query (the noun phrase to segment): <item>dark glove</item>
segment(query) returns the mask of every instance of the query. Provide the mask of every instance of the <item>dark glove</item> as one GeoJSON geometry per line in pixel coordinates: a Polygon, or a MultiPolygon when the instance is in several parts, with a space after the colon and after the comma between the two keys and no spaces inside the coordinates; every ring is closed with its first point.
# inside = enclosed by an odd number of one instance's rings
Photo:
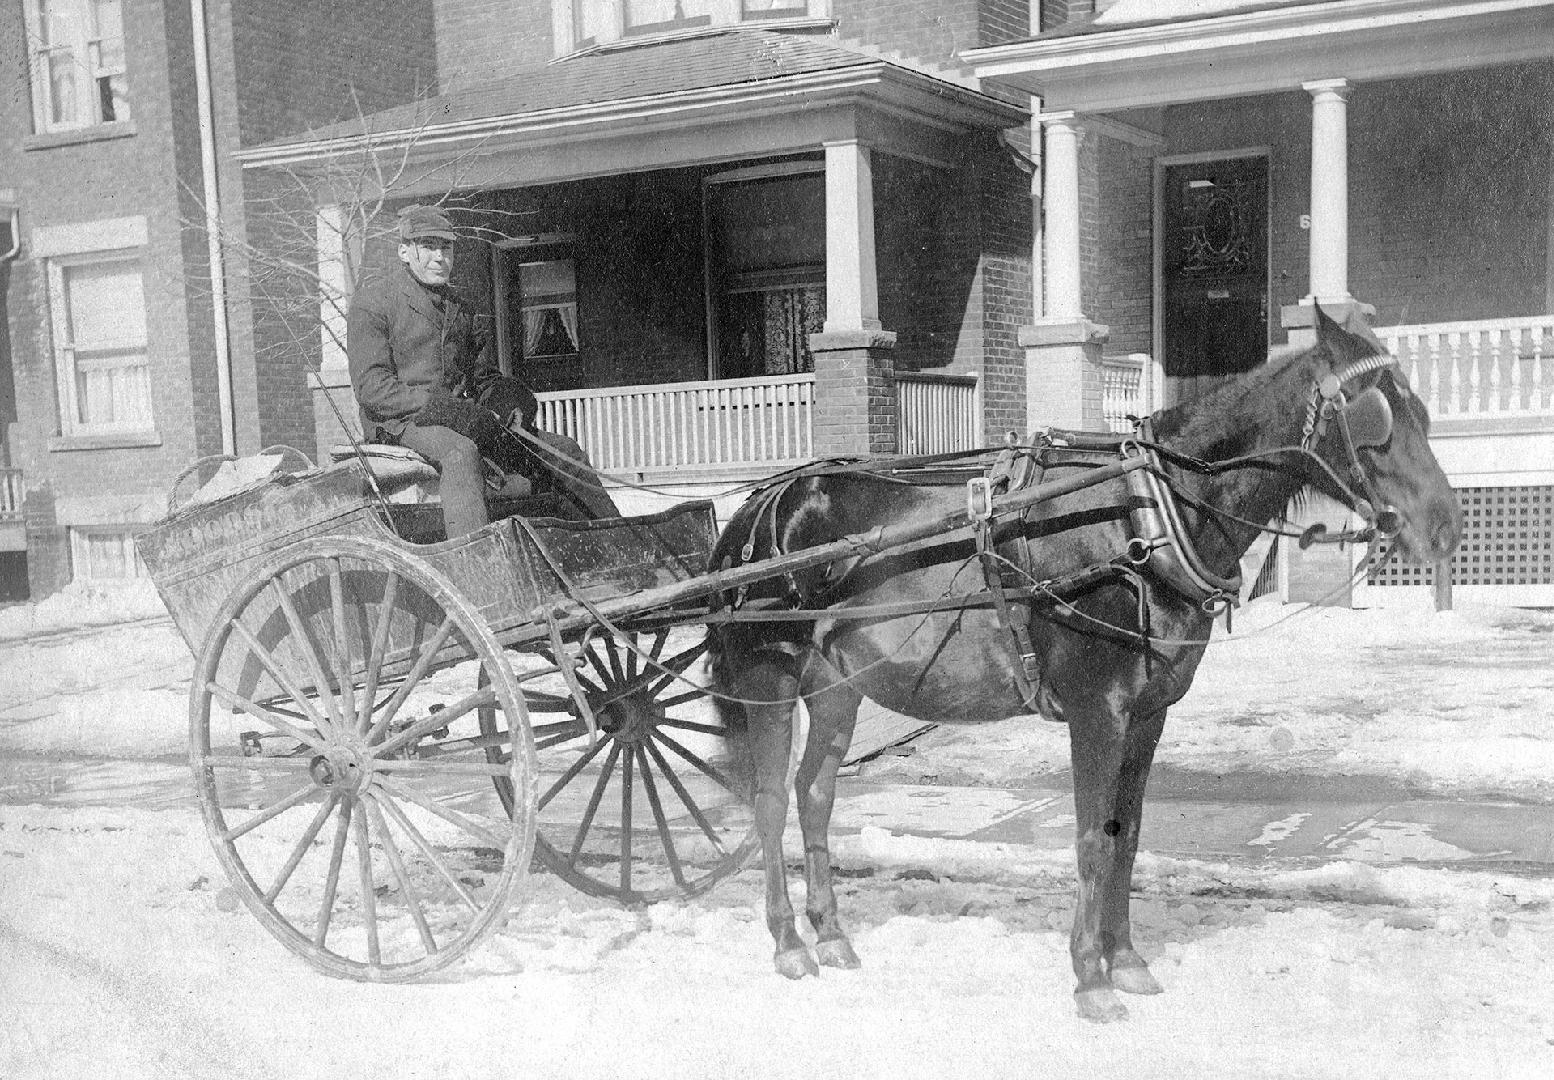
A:
{"type": "Polygon", "coordinates": [[[491,410],[466,399],[446,393],[434,393],[423,407],[409,418],[411,423],[425,427],[437,426],[450,429],[469,438],[484,451],[489,451],[500,444],[505,433],[495,414],[491,410]]]}
{"type": "Polygon", "coordinates": [[[521,418],[522,426],[532,429],[538,412],[538,402],[534,393],[518,379],[508,376],[504,376],[493,380],[479,395],[479,403],[509,424],[515,415],[521,418]]]}

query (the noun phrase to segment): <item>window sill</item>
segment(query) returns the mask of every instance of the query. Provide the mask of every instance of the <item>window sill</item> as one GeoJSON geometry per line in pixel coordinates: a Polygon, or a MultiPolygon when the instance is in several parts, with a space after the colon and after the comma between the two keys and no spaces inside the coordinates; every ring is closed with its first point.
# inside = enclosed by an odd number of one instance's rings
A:
{"type": "Polygon", "coordinates": [[[93,434],[82,434],[55,436],[48,441],[49,452],[61,452],[162,446],[163,441],[159,433],[154,431],[93,434]]]}
{"type": "Polygon", "coordinates": [[[21,148],[25,151],[42,150],[65,146],[131,137],[138,133],[134,121],[123,121],[24,135],[21,148]]]}

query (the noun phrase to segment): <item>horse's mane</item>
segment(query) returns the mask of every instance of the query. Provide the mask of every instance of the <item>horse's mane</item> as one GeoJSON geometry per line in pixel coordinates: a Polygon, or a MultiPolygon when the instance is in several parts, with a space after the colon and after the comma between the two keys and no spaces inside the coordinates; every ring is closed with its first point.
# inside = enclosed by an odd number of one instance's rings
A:
{"type": "Polygon", "coordinates": [[[1246,424],[1247,419],[1261,417],[1275,407],[1288,407],[1268,392],[1292,369],[1304,364],[1317,350],[1313,347],[1275,349],[1266,363],[1226,381],[1207,394],[1158,413],[1153,419],[1155,437],[1197,446],[1200,456],[1214,457],[1210,450],[1235,433],[1261,428],[1262,423],[1246,424]]]}

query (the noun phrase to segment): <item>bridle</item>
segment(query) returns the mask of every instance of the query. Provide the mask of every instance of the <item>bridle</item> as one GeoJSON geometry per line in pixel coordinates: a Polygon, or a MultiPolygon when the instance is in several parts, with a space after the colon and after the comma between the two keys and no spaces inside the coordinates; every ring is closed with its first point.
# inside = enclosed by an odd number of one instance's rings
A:
{"type": "Polygon", "coordinates": [[[1401,520],[1395,508],[1383,505],[1371,477],[1361,462],[1358,450],[1383,446],[1390,440],[1394,427],[1394,416],[1386,395],[1379,387],[1371,386],[1350,398],[1343,391],[1344,384],[1362,375],[1396,365],[1397,359],[1386,353],[1358,360],[1315,381],[1310,392],[1300,448],[1312,455],[1331,429],[1337,428],[1348,463],[1348,475],[1354,487],[1363,492],[1363,498],[1346,489],[1353,507],[1382,538],[1394,537],[1401,528],[1401,520]]]}

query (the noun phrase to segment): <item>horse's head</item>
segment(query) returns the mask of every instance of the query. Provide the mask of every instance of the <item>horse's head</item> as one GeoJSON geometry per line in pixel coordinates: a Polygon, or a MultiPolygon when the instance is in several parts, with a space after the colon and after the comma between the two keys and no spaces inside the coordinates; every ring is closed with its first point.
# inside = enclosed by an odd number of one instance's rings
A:
{"type": "Polygon", "coordinates": [[[1396,534],[1403,553],[1427,562],[1446,558],[1456,549],[1461,533],[1461,508],[1428,443],[1429,418],[1424,405],[1409,387],[1406,376],[1378,339],[1362,323],[1346,329],[1317,307],[1317,341],[1311,355],[1318,361],[1305,432],[1305,445],[1323,459],[1349,489],[1347,493],[1326,474],[1313,479],[1314,486],[1338,500],[1353,503],[1356,495],[1365,505],[1360,507],[1385,532],[1396,534]]]}

